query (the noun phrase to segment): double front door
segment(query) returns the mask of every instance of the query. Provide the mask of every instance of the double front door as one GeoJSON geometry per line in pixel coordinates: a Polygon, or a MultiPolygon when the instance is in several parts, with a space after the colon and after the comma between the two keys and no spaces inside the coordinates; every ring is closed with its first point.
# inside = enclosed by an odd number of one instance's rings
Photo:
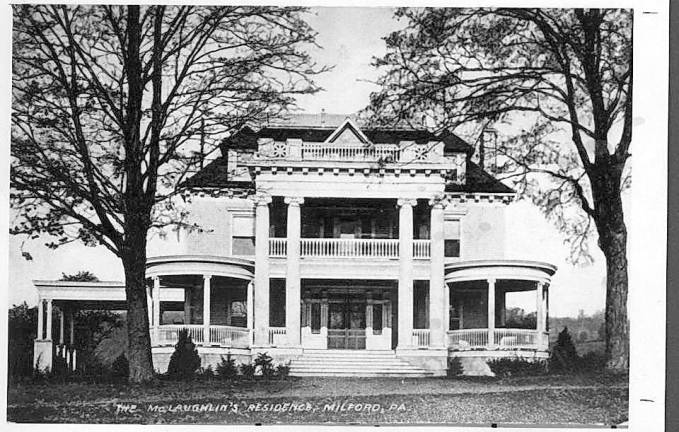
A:
{"type": "Polygon", "coordinates": [[[328,307],[328,349],[366,349],[366,301],[364,297],[363,298],[347,294],[334,296],[329,300],[328,307]]]}

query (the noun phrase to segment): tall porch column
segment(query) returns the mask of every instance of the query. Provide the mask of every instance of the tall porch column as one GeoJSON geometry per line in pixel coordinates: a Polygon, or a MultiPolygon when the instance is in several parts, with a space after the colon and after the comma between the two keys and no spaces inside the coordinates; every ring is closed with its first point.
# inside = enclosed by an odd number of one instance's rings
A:
{"type": "Polygon", "coordinates": [[[288,206],[287,211],[287,261],[286,284],[286,329],[288,344],[294,346],[300,345],[300,309],[301,295],[300,262],[301,222],[300,205],[305,201],[300,197],[286,197],[284,200],[288,206]]]}
{"type": "Polygon", "coordinates": [[[154,339],[155,343],[158,344],[159,343],[160,309],[160,277],[156,275],[153,279],[153,291],[152,295],[153,305],[153,317],[154,339]]]}
{"type": "Polygon", "coordinates": [[[43,340],[44,336],[44,300],[40,297],[39,296],[38,305],[38,314],[37,335],[36,340],[43,340]]]}
{"type": "Polygon", "coordinates": [[[68,312],[69,317],[68,322],[69,320],[69,345],[74,346],[75,342],[75,315],[72,308],[69,308],[69,314],[68,312]]]}
{"type": "Polygon", "coordinates": [[[496,281],[494,278],[490,278],[487,280],[488,286],[488,341],[487,345],[491,347],[495,346],[495,340],[494,336],[495,326],[495,285],[496,281]]]}
{"type": "Polygon", "coordinates": [[[544,290],[545,284],[542,282],[536,282],[536,324],[537,334],[536,341],[539,347],[543,342],[543,333],[546,327],[544,308],[544,290]]]}
{"type": "Polygon", "coordinates": [[[448,300],[445,295],[446,289],[444,279],[444,203],[440,200],[434,200],[430,201],[431,207],[430,220],[430,261],[431,263],[429,311],[430,319],[430,347],[442,348],[445,343],[445,333],[447,322],[445,318],[448,302],[448,300]]]}
{"type": "Polygon", "coordinates": [[[251,280],[247,286],[247,298],[246,305],[247,311],[246,319],[247,321],[246,326],[249,330],[253,328],[253,313],[254,309],[253,304],[253,294],[254,284],[251,280]]]}
{"type": "Polygon", "coordinates": [[[254,308],[255,344],[259,346],[268,345],[269,309],[269,255],[268,251],[269,241],[269,204],[272,200],[270,196],[266,195],[257,195],[255,199],[256,213],[255,247],[254,308]]]}
{"type": "Polygon", "coordinates": [[[212,275],[203,275],[203,324],[204,328],[203,329],[204,333],[203,338],[203,345],[210,346],[210,321],[211,289],[211,281],[212,275]]]}
{"type": "Polygon", "coordinates": [[[59,309],[59,345],[64,345],[65,320],[65,314],[62,306],[59,309]]]}
{"type": "Polygon", "coordinates": [[[399,265],[398,304],[398,346],[402,348],[412,347],[413,313],[413,208],[418,202],[414,199],[399,199],[397,203],[400,208],[399,217],[399,265]]]}
{"type": "Polygon", "coordinates": [[[50,341],[52,340],[52,326],[53,308],[53,304],[52,299],[47,299],[47,307],[46,328],[46,339],[50,341]]]}

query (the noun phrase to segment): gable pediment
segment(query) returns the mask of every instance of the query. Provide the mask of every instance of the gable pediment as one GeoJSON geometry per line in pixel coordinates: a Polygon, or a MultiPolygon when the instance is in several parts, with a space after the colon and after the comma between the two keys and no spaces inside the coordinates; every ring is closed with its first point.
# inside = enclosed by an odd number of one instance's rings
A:
{"type": "Polygon", "coordinates": [[[370,140],[365,135],[354,122],[347,118],[324,142],[342,145],[352,145],[371,144],[370,140]]]}

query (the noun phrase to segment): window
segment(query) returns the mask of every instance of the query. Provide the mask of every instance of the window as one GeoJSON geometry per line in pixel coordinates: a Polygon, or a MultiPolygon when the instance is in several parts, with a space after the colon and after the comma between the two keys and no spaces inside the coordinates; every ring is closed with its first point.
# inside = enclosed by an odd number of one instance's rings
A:
{"type": "Polygon", "coordinates": [[[373,330],[373,334],[377,335],[382,334],[383,324],[383,304],[373,304],[373,312],[372,316],[373,320],[372,325],[373,330]]]}
{"type": "Polygon", "coordinates": [[[269,302],[269,325],[272,327],[286,327],[286,294],[285,279],[270,279],[269,302]]]}
{"type": "Polygon", "coordinates": [[[239,256],[251,256],[255,254],[255,234],[254,219],[252,216],[238,215],[234,215],[233,219],[232,234],[232,255],[239,256]]]}
{"type": "Polygon", "coordinates": [[[321,303],[315,302],[311,304],[311,329],[312,333],[320,333],[321,323],[321,303]]]}
{"type": "Polygon", "coordinates": [[[444,257],[460,257],[460,220],[444,220],[444,257]]]}

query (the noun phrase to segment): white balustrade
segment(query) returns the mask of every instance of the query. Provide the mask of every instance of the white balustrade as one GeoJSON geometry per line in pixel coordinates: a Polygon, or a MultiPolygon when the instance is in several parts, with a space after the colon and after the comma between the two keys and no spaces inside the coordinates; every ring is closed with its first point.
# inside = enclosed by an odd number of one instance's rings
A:
{"type": "Polygon", "coordinates": [[[494,339],[493,344],[488,344],[488,329],[485,328],[481,329],[466,329],[447,331],[448,347],[454,350],[463,350],[485,348],[493,345],[493,349],[548,349],[544,342],[548,339],[543,335],[541,342],[537,330],[527,329],[516,329],[494,328],[494,339]]]}
{"type": "Polygon", "coordinates": [[[301,240],[301,256],[306,257],[339,257],[343,258],[364,257],[393,258],[399,258],[399,239],[348,239],[326,238],[318,238],[316,239],[306,238],[301,240]]]}
{"type": "Polygon", "coordinates": [[[536,330],[528,329],[510,329],[496,328],[494,334],[495,344],[501,349],[534,349],[538,348],[538,333],[536,330]]]}
{"type": "Polygon", "coordinates": [[[426,259],[430,258],[430,250],[431,240],[413,240],[413,259],[426,259]]]}
{"type": "Polygon", "coordinates": [[[449,348],[456,350],[463,350],[477,348],[484,348],[488,346],[488,329],[465,329],[448,331],[447,334],[448,344],[449,348]]]}
{"type": "Polygon", "coordinates": [[[228,347],[241,348],[246,348],[250,346],[251,337],[251,333],[250,329],[241,327],[227,326],[214,326],[210,325],[210,343],[228,347]]]}
{"type": "Polygon", "coordinates": [[[283,257],[287,256],[287,238],[269,238],[269,257],[283,257]]]}
{"type": "Polygon", "coordinates": [[[174,345],[178,341],[179,331],[186,330],[194,343],[198,344],[204,342],[204,325],[191,324],[193,325],[160,325],[158,328],[158,338],[155,342],[156,345],[174,345]]]}
{"type": "Polygon", "coordinates": [[[373,161],[382,160],[388,162],[396,162],[400,160],[400,148],[396,145],[385,144],[363,145],[337,145],[321,143],[304,143],[302,146],[302,160],[332,160],[355,161],[373,161]]]}
{"type": "Polygon", "coordinates": [[[430,329],[413,329],[412,337],[414,346],[420,348],[424,348],[429,347],[430,343],[430,329]]]}
{"type": "Polygon", "coordinates": [[[286,341],[286,327],[268,327],[268,340],[270,345],[284,345],[286,341]]]}

